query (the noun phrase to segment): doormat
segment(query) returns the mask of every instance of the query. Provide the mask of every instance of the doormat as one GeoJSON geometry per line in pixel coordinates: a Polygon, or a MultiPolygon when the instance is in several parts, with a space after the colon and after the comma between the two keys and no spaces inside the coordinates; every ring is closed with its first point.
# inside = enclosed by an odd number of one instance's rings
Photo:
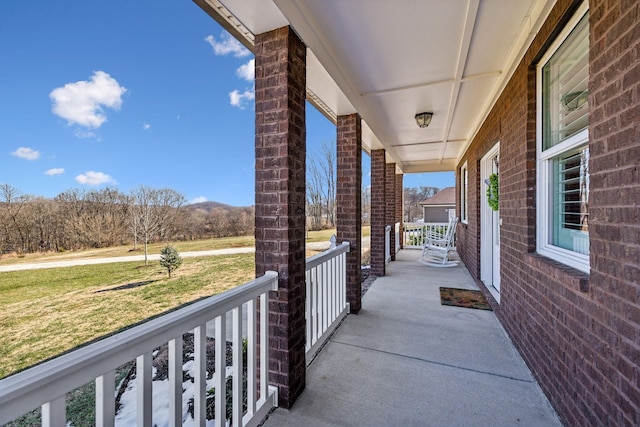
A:
{"type": "Polygon", "coordinates": [[[492,311],[492,308],[484,296],[480,291],[474,290],[460,289],[444,287],[440,287],[440,292],[441,304],[445,305],[469,308],[479,309],[492,311]]]}

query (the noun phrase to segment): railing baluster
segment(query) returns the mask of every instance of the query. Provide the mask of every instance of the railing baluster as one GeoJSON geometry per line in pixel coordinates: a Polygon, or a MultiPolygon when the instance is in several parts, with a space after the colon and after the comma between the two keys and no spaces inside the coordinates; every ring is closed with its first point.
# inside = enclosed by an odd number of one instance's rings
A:
{"type": "Polygon", "coordinates": [[[255,412],[256,408],[256,377],[257,373],[256,364],[257,360],[256,349],[257,344],[256,337],[256,301],[253,299],[247,302],[247,338],[248,342],[247,351],[247,413],[252,416],[255,412]]]}
{"type": "Polygon", "coordinates": [[[196,425],[204,427],[206,423],[206,346],[207,342],[206,335],[206,324],[202,324],[194,329],[194,421],[196,425]]]}
{"type": "Polygon", "coordinates": [[[268,371],[269,336],[268,319],[268,294],[266,293],[260,297],[260,355],[260,400],[265,399],[268,395],[269,378],[268,371]]]}
{"type": "Polygon", "coordinates": [[[314,342],[318,339],[322,332],[323,327],[323,323],[324,311],[323,309],[325,301],[324,291],[323,268],[323,264],[316,267],[318,277],[317,286],[318,297],[317,316],[317,332],[314,338],[314,342]]]}
{"type": "Polygon", "coordinates": [[[215,318],[215,371],[214,376],[215,398],[215,413],[216,425],[225,425],[226,415],[226,313],[215,318]]]}
{"type": "Polygon", "coordinates": [[[232,417],[234,425],[242,425],[242,394],[243,390],[242,377],[243,368],[242,353],[242,312],[241,307],[237,307],[232,310],[233,333],[232,344],[232,417]]]}
{"type": "Polygon", "coordinates": [[[338,317],[342,311],[345,307],[344,301],[346,300],[346,289],[345,285],[346,281],[346,273],[345,254],[341,254],[338,260],[339,279],[338,284],[339,291],[338,304],[338,310],[336,314],[338,317]],[[344,275],[342,274],[343,270],[345,273],[344,275]]]}
{"type": "Polygon", "coordinates": [[[333,322],[334,318],[335,306],[335,287],[337,284],[336,279],[335,258],[332,258],[328,263],[329,266],[328,283],[327,283],[329,294],[328,320],[327,325],[329,325],[333,322]]]}
{"type": "Polygon", "coordinates": [[[319,334],[320,324],[321,319],[320,316],[320,308],[322,303],[320,290],[319,273],[319,267],[314,267],[313,272],[314,279],[313,286],[314,299],[313,306],[313,320],[312,318],[313,327],[312,344],[316,342],[318,338],[319,334]]]}
{"type": "Polygon", "coordinates": [[[137,426],[151,427],[152,423],[152,352],[146,352],[136,358],[136,376],[137,398],[137,426]]]}
{"type": "Polygon", "coordinates": [[[312,309],[314,300],[312,290],[312,278],[311,271],[307,270],[305,273],[306,301],[305,307],[306,329],[306,338],[305,351],[309,350],[311,346],[312,338],[313,311],[312,309]]]}
{"type": "Polygon", "coordinates": [[[95,406],[96,410],[95,415],[95,422],[97,427],[114,427],[115,409],[115,372],[111,371],[95,379],[95,406]]]}
{"type": "Polygon", "coordinates": [[[322,274],[322,290],[323,294],[322,317],[322,331],[326,330],[328,326],[328,306],[329,302],[328,283],[328,268],[327,263],[321,264],[322,274]]]}
{"type": "Polygon", "coordinates": [[[176,427],[182,425],[182,405],[183,355],[183,337],[181,335],[169,341],[168,346],[169,354],[168,365],[169,387],[169,426],[176,427]]]}
{"type": "Polygon", "coordinates": [[[41,413],[42,419],[42,427],[57,427],[66,425],[66,398],[64,395],[42,405],[41,413]]]}

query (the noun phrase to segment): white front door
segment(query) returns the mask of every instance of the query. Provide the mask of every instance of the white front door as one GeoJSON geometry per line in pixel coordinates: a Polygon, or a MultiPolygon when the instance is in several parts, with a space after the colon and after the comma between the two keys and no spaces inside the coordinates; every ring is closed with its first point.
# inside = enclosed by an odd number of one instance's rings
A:
{"type": "Polygon", "coordinates": [[[481,172],[480,200],[481,204],[481,279],[499,303],[500,299],[500,231],[501,221],[499,211],[494,211],[489,204],[489,198],[487,194],[489,187],[489,177],[493,174],[499,174],[499,142],[482,158],[480,166],[481,172]]]}

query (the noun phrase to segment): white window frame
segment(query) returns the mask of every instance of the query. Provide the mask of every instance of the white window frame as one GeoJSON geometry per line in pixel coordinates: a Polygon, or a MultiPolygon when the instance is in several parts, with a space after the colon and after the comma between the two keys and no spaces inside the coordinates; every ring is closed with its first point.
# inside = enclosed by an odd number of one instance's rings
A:
{"type": "Polygon", "coordinates": [[[537,65],[537,240],[537,252],[540,254],[587,273],[590,273],[589,255],[576,252],[550,244],[553,209],[552,159],[560,154],[579,147],[589,141],[588,128],[575,134],[558,144],[543,151],[543,108],[542,97],[543,93],[542,76],[542,69],[567,38],[588,11],[588,3],[584,2],[537,65]]]}
{"type": "Polygon", "coordinates": [[[460,202],[461,210],[460,214],[461,222],[467,224],[468,222],[468,166],[466,161],[460,169],[460,188],[461,186],[460,195],[460,202]]]}

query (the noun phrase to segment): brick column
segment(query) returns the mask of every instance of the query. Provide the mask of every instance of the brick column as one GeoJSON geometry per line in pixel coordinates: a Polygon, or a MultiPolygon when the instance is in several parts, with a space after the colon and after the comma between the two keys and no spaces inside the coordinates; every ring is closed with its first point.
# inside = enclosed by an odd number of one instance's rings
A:
{"type": "Polygon", "coordinates": [[[255,36],[255,104],[256,120],[255,124],[256,170],[255,182],[256,190],[255,198],[256,276],[261,276],[267,269],[279,272],[279,291],[271,293],[272,298],[269,309],[270,351],[271,362],[269,368],[271,383],[279,386],[279,405],[289,409],[305,387],[306,364],[305,359],[305,171],[306,138],[305,117],[306,47],[288,26],[255,36]]]}
{"type": "Polygon", "coordinates": [[[386,224],[385,181],[386,176],[385,171],[385,150],[371,150],[371,244],[370,242],[371,252],[370,256],[371,262],[371,274],[375,276],[381,277],[385,275],[385,228],[386,224]]]}
{"type": "Polygon", "coordinates": [[[395,178],[396,182],[395,211],[395,222],[400,223],[400,248],[402,249],[404,246],[403,237],[402,239],[403,231],[403,174],[396,174],[395,178]]]}
{"type": "Polygon", "coordinates": [[[396,163],[389,163],[385,165],[385,207],[386,205],[385,219],[386,225],[391,226],[390,241],[390,251],[391,261],[395,260],[395,208],[396,210],[395,201],[396,192],[395,185],[395,175],[396,163]]]}
{"type": "Polygon", "coordinates": [[[362,179],[362,142],[361,119],[359,115],[354,114],[346,116],[337,116],[337,177],[336,200],[337,238],[339,242],[349,241],[350,245],[350,251],[346,256],[347,278],[347,301],[350,305],[350,313],[358,313],[361,307],[362,286],[361,257],[361,239],[362,211],[361,207],[362,179]]]}

